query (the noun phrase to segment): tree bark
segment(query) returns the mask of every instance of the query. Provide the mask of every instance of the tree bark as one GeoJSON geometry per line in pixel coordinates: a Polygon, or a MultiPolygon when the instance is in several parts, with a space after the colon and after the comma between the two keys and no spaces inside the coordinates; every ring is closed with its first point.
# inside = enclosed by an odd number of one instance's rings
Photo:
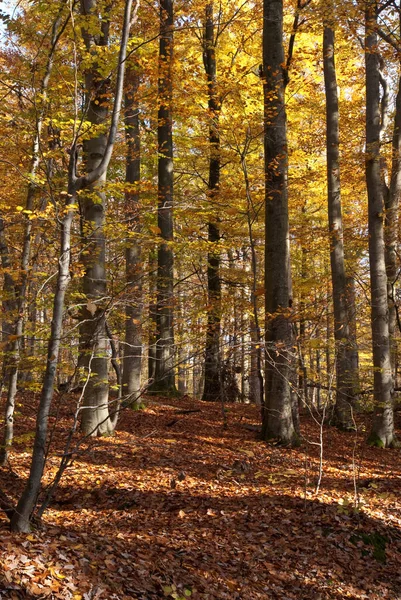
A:
{"type": "Polygon", "coordinates": [[[398,331],[397,320],[396,294],[395,289],[398,273],[398,262],[397,251],[399,228],[399,218],[398,214],[401,190],[401,78],[399,78],[394,118],[392,146],[392,153],[390,185],[385,190],[385,222],[384,226],[385,246],[385,257],[387,280],[389,311],[389,330],[391,353],[391,359],[393,378],[395,384],[397,384],[397,348],[396,335],[398,331]]]}
{"type": "Polygon", "coordinates": [[[46,367],[37,417],[35,437],[30,472],[27,484],[20,498],[11,520],[11,530],[18,532],[29,532],[31,517],[39,492],[46,456],[48,420],[53,395],[62,331],[65,295],[69,282],[70,250],[71,228],[77,199],[75,187],[71,185],[69,189],[66,213],[61,226],[61,243],[57,283],[53,304],[53,314],[48,349],[46,367]]]}
{"type": "MultiPolygon", "coordinates": [[[[216,401],[220,399],[221,359],[220,343],[221,329],[221,292],[220,269],[220,254],[218,248],[220,237],[219,225],[216,218],[208,223],[208,243],[209,249],[207,259],[208,304],[206,338],[204,373],[204,388],[202,400],[207,401],[216,401]]],[[[221,107],[217,89],[216,41],[214,23],[214,3],[210,2],[206,5],[205,14],[205,23],[203,39],[203,62],[207,78],[208,94],[208,104],[210,120],[209,129],[209,149],[210,153],[209,166],[208,196],[214,212],[216,199],[219,192],[220,178],[220,143],[219,118],[221,107]]]]}
{"type": "Polygon", "coordinates": [[[148,341],[148,377],[149,383],[153,383],[156,375],[156,313],[157,307],[156,303],[157,293],[157,252],[155,248],[149,249],[148,262],[148,274],[149,296],[149,318],[148,341]]]}
{"type": "Polygon", "coordinates": [[[150,388],[150,392],[169,395],[176,393],[175,381],[174,356],[174,258],[171,244],[173,240],[173,151],[172,128],[172,81],[173,59],[173,0],[160,0],[160,30],[158,91],[159,97],[158,126],[158,223],[161,239],[158,250],[157,298],[156,323],[156,358],[154,382],[150,388]]]}
{"type": "Polygon", "coordinates": [[[389,333],[389,315],[387,289],[387,277],[385,259],[384,218],[384,202],[381,172],[380,149],[381,116],[380,105],[380,58],[377,52],[377,1],[367,0],[366,7],[365,60],[366,70],[366,161],[365,165],[368,196],[369,230],[369,251],[371,290],[371,317],[373,356],[375,414],[369,441],[373,445],[384,447],[392,446],[395,442],[393,406],[393,395],[394,387],[392,375],[390,338],[389,333]]]}
{"type": "Polygon", "coordinates": [[[127,90],[125,96],[125,117],[127,152],[126,161],[126,182],[129,186],[125,194],[125,213],[127,220],[127,234],[125,258],[126,262],[127,301],[126,306],[125,342],[123,364],[123,395],[132,394],[134,404],[139,398],[141,387],[142,341],[142,320],[143,306],[142,289],[143,273],[141,255],[141,249],[138,236],[141,230],[139,201],[140,197],[139,187],[140,181],[140,144],[139,109],[137,97],[139,84],[138,65],[132,64],[126,72],[127,90]]]}
{"type": "Polygon", "coordinates": [[[281,444],[290,445],[296,443],[296,434],[293,421],[290,382],[291,378],[293,337],[291,319],[289,233],[288,211],[287,164],[288,153],[287,148],[285,98],[285,87],[286,73],[283,66],[285,63],[283,45],[283,0],[264,0],[263,53],[264,110],[265,186],[265,204],[266,208],[265,243],[266,360],[265,397],[262,432],[263,439],[277,439],[281,444]]]}
{"type": "Polygon", "coordinates": [[[323,41],[323,53],[326,107],[326,143],[327,165],[328,205],[331,273],[334,313],[334,334],[336,350],[336,387],[335,420],[339,427],[348,431],[355,427],[352,411],[355,403],[355,392],[358,375],[354,372],[352,360],[353,346],[350,337],[350,327],[347,306],[348,295],[345,265],[341,195],[339,145],[339,114],[335,57],[335,37],[333,25],[326,21],[324,28],[323,41]]]}
{"type": "MultiPolygon", "coordinates": [[[[108,415],[109,386],[108,379],[108,339],[106,331],[106,301],[107,291],[105,255],[106,242],[104,229],[105,223],[106,199],[104,190],[107,174],[106,169],[80,196],[81,215],[82,259],[84,265],[83,292],[87,302],[80,310],[80,360],[81,378],[85,383],[81,427],[83,433],[94,435],[107,435],[113,431],[108,415]]],[[[109,113],[109,99],[110,93],[109,80],[104,78],[99,72],[96,56],[102,48],[107,47],[109,42],[109,15],[107,10],[101,17],[100,34],[95,34],[83,29],[83,36],[87,51],[94,56],[93,66],[85,73],[85,87],[87,95],[87,110],[86,119],[94,128],[105,123],[109,113]]],[[[86,174],[92,172],[101,164],[107,144],[107,133],[101,133],[83,141],[83,163],[86,174]]],[[[88,17],[98,10],[96,0],[81,0],[81,12],[84,17],[88,17]]]]}
{"type": "Polygon", "coordinates": [[[249,401],[261,407],[263,400],[263,390],[264,384],[262,370],[262,339],[259,314],[259,307],[257,291],[258,283],[258,262],[256,248],[256,243],[253,232],[253,224],[257,217],[257,213],[254,206],[249,178],[246,158],[251,140],[251,133],[248,127],[245,145],[240,157],[241,161],[241,166],[244,178],[247,203],[247,222],[249,239],[251,254],[251,272],[252,280],[250,298],[253,313],[250,318],[250,343],[251,341],[250,356],[249,391],[249,401]]]}

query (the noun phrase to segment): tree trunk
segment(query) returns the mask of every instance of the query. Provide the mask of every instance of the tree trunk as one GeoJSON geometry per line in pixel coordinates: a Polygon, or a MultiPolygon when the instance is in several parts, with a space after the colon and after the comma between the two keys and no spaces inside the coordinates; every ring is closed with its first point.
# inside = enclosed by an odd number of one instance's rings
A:
{"type": "MultiPolygon", "coordinates": [[[[105,253],[106,242],[104,229],[105,221],[106,200],[104,189],[108,172],[104,171],[101,177],[91,184],[80,197],[81,213],[82,257],[84,266],[83,291],[87,304],[80,309],[80,321],[81,352],[80,361],[81,376],[85,384],[81,426],[83,433],[93,435],[106,435],[112,432],[108,408],[109,393],[108,370],[108,339],[106,331],[106,299],[107,291],[105,253]]],[[[85,85],[88,101],[86,120],[96,128],[105,123],[109,113],[109,105],[108,98],[110,94],[109,82],[99,73],[96,56],[109,42],[109,14],[101,15],[101,32],[98,36],[84,29],[83,33],[86,48],[94,57],[93,66],[85,73],[85,85]]],[[[107,143],[107,133],[101,133],[83,141],[83,157],[84,169],[87,174],[93,171],[102,163],[107,143]]],[[[96,0],[81,0],[82,14],[87,17],[97,10],[96,0]]]]}
{"type": "Polygon", "coordinates": [[[393,380],[397,385],[397,347],[396,336],[398,329],[397,318],[396,295],[395,288],[398,276],[398,268],[399,260],[397,254],[399,219],[398,214],[401,189],[401,79],[399,79],[394,119],[392,146],[392,157],[390,185],[385,191],[385,227],[384,231],[385,241],[385,258],[387,277],[389,312],[389,329],[393,380]]]}
{"type": "Polygon", "coordinates": [[[156,249],[152,249],[149,251],[148,264],[149,299],[149,319],[148,342],[148,377],[149,383],[153,383],[156,375],[156,313],[157,307],[156,303],[157,293],[157,256],[156,249]]]}
{"type": "Polygon", "coordinates": [[[126,74],[127,88],[125,96],[125,117],[127,152],[126,161],[126,181],[128,185],[125,195],[125,215],[127,220],[126,261],[126,275],[128,299],[126,305],[125,340],[123,364],[123,394],[133,394],[133,403],[140,397],[141,383],[142,348],[142,316],[143,308],[142,287],[143,273],[141,257],[141,247],[137,236],[141,229],[139,209],[140,155],[139,109],[137,98],[139,83],[138,66],[134,64],[129,67],[126,74]]]}
{"type": "Polygon", "coordinates": [[[342,429],[349,430],[354,428],[354,422],[352,411],[355,401],[354,393],[357,376],[352,369],[352,346],[350,335],[349,318],[347,308],[347,292],[344,251],[340,175],[339,150],[339,114],[337,84],[334,53],[335,36],[332,24],[326,23],[324,28],[323,45],[324,74],[326,102],[326,142],[327,164],[328,203],[331,273],[333,295],[334,317],[334,334],[336,350],[336,389],[335,420],[337,425],[342,429]]]}
{"type": "Polygon", "coordinates": [[[377,52],[377,1],[367,1],[366,16],[365,55],[366,73],[366,176],[368,196],[369,230],[369,251],[371,290],[371,316],[373,356],[375,414],[369,441],[373,445],[384,447],[392,446],[395,442],[393,407],[393,383],[391,363],[391,352],[389,330],[389,315],[387,289],[387,277],[385,259],[384,218],[384,200],[381,174],[380,147],[381,116],[380,109],[380,58],[377,52]]]}
{"type": "Polygon", "coordinates": [[[265,398],[262,433],[263,440],[276,439],[282,444],[291,445],[296,442],[296,434],[293,421],[290,382],[291,378],[293,337],[291,319],[289,233],[287,183],[287,159],[288,155],[286,129],[284,53],[283,48],[283,0],[264,0],[263,55],[264,111],[265,133],[264,137],[265,159],[265,202],[266,208],[265,243],[266,361],[265,398]]]}
{"type": "Polygon", "coordinates": [[[158,91],[159,95],[158,131],[158,225],[162,241],[159,246],[158,257],[156,331],[156,354],[155,377],[150,389],[154,393],[165,394],[176,394],[174,364],[174,329],[173,325],[174,313],[174,259],[171,244],[173,237],[173,151],[172,128],[172,80],[173,58],[173,0],[160,0],[160,30],[158,91]]]}
{"type": "Polygon", "coordinates": [[[124,15],[124,21],[118,63],[115,96],[111,123],[103,160],[91,174],[83,177],[76,177],[77,159],[77,138],[74,139],[71,147],[68,174],[68,189],[65,215],[61,227],[61,245],[58,263],[58,273],[56,290],[53,305],[53,313],[48,348],[46,370],[43,383],[37,419],[34,445],[29,478],[11,520],[11,530],[18,532],[28,532],[30,528],[30,522],[40,489],[41,482],[46,456],[48,420],[53,395],[62,331],[65,295],[69,280],[71,225],[78,200],[77,193],[101,178],[106,171],[111,158],[118,126],[123,90],[126,54],[131,17],[132,0],[126,0],[124,15]]]}
{"type": "MultiPolygon", "coordinates": [[[[62,5],[53,24],[50,42],[50,47],[43,77],[40,87],[40,95],[43,101],[37,116],[34,138],[32,144],[32,160],[29,175],[30,182],[28,186],[25,208],[23,243],[20,267],[21,271],[20,282],[17,286],[12,282],[10,277],[5,277],[5,287],[10,288],[5,292],[10,293],[12,284],[14,289],[11,295],[13,302],[14,322],[11,328],[12,341],[8,344],[5,371],[7,375],[8,388],[5,412],[5,425],[2,445],[0,451],[0,465],[7,464],[9,449],[13,440],[14,413],[17,390],[20,360],[20,352],[25,318],[28,287],[28,276],[31,251],[32,221],[30,217],[34,209],[34,201],[37,187],[34,182],[41,160],[40,145],[44,118],[47,110],[47,91],[53,66],[55,50],[60,35],[63,7],[62,5]]],[[[4,226],[2,232],[4,243],[4,226]]]]}
{"type": "Polygon", "coordinates": [[[28,481],[11,520],[11,530],[19,532],[29,532],[31,515],[35,505],[40,488],[41,480],[45,463],[47,442],[48,418],[53,395],[62,331],[65,295],[69,281],[70,249],[71,227],[74,214],[74,208],[68,209],[68,205],[75,205],[77,200],[74,189],[70,186],[67,207],[67,212],[61,227],[61,243],[57,283],[53,304],[53,313],[47,357],[46,367],[37,417],[35,439],[30,471],[28,481]]]}
{"type": "Polygon", "coordinates": [[[248,173],[246,157],[252,137],[248,127],[245,146],[241,156],[241,165],[244,177],[247,202],[247,220],[249,240],[251,252],[251,273],[252,279],[250,301],[253,311],[250,321],[250,339],[251,343],[250,354],[249,395],[249,401],[261,407],[263,400],[263,390],[264,384],[262,370],[262,339],[259,315],[259,307],[257,290],[258,284],[258,264],[256,248],[256,243],[253,232],[253,224],[258,216],[253,202],[248,173]]]}
{"type": "MultiPolygon", "coordinates": [[[[218,221],[214,219],[208,223],[208,244],[209,248],[207,260],[208,305],[205,356],[203,401],[216,401],[220,398],[221,360],[220,344],[221,328],[221,292],[220,269],[220,254],[218,248],[220,237],[218,221]]],[[[216,42],[214,28],[214,5],[212,1],[206,5],[205,14],[205,24],[203,40],[203,59],[208,88],[208,105],[210,118],[209,133],[209,148],[210,154],[209,167],[208,196],[213,208],[219,191],[220,177],[220,145],[219,118],[221,107],[217,89],[216,42]]]]}

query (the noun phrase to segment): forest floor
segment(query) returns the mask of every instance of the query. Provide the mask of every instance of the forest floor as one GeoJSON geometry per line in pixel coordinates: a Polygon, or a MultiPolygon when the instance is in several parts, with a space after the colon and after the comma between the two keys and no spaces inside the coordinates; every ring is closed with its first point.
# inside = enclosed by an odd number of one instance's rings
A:
{"type": "MultiPolygon", "coordinates": [[[[146,410],[122,413],[116,436],[86,441],[72,466],[65,473],[41,524],[28,535],[10,534],[6,515],[0,516],[0,599],[145,600],[227,599],[231,600],[284,599],[401,599],[401,450],[376,450],[364,445],[369,418],[358,419],[358,433],[346,434],[324,425],[321,490],[315,492],[319,476],[320,426],[310,416],[302,421],[303,441],[299,449],[286,449],[260,442],[256,433],[246,428],[259,422],[258,408],[245,405],[227,405],[227,429],[223,428],[221,406],[185,398],[177,400],[159,398],[148,401],[146,410]]],[[[17,423],[17,442],[8,467],[0,469],[0,488],[13,500],[17,499],[27,475],[34,426],[35,404],[26,402],[17,423]]],[[[48,483],[55,474],[71,420],[66,405],[52,421],[53,441],[45,476],[48,483]]]]}

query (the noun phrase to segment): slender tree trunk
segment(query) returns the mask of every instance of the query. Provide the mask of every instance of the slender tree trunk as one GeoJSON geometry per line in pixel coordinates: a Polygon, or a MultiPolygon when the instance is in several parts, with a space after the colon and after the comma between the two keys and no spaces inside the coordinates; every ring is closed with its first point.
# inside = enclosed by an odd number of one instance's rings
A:
{"type": "Polygon", "coordinates": [[[283,46],[283,0],[264,0],[263,55],[264,111],[265,134],[264,138],[265,156],[266,215],[265,238],[266,342],[266,386],[262,433],[263,440],[276,439],[281,443],[291,445],[296,442],[296,434],[293,421],[290,382],[291,378],[293,337],[291,319],[289,233],[287,183],[287,141],[286,128],[284,55],[283,46]]]}
{"type": "Polygon", "coordinates": [[[155,249],[151,249],[149,252],[148,265],[149,277],[148,275],[149,289],[149,321],[148,344],[148,378],[149,382],[153,382],[156,375],[156,313],[157,307],[156,303],[157,291],[157,254],[155,249]]]}
{"type": "Polygon", "coordinates": [[[71,148],[68,175],[68,189],[66,207],[66,213],[61,226],[61,245],[58,266],[58,274],[56,290],[53,305],[53,313],[48,348],[46,370],[43,383],[37,419],[34,445],[29,478],[11,520],[11,530],[19,532],[29,532],[32,514],[40,491],[41,480],[45,463],[48,426],[48,418],[52,401],[62,333],[65,295],[69,280],[71,227],[74,213],[78,200],[76,193],[100,179],[106,171],[111,158],[117,131],[123,91],[126,55],[131,19],[132,0],[126,0],[124,14],[124,21],[121,39],[114,104],[110,128],[103,160],[91,173],[83,177],[76,177],[77,159],[77,139],[74,139],[71,148]]]}
{"type": "Polygon", "coordinates": [[[171,243],[173,239],[173,151],[172,128],[172,80],[173,58],[173,0],[160,0],[160,31],[158,91],[159,95],[158,130],[158,223],[161,239],[158,251],[157,304],[156,322],[157,326],[156,337],[156,354],[155,379],[150,389],[153,393],[170,394],[176,394],[174,364],[174,258],[171,243]]]}
{"type": "Polygon", "coordinates": [[[371,444],[383,447],[392,446],[395,442],[393,407],[393,392],[394,388],[392,375],[387,281],[385,257],[384,222],[384,200],[381,174],[380,147],[381,116],[380,107],[380,58],[377,52],[377,1],[367,0],[366,9],[365,61],[366,67],[366,176],[368,196],[369,230],[369,251],[371,290],[371,314],[373,357],[375,416],[369,440],[371,444]]]}
{"type": "Polygon", "coordinates": [[[396,299],[395,297],[396,293],[395,289],[398,273],[399,260],[397,254],[399,227],[399,218],[398,214],[401,189],[401,77],[399,79],[394,119],[392,146],[392,153],[391,176],[389,187],[385,189],[385,227],[384,231],[385,241],[385,261],[386,265],[389,311],[389,330],[391,350],[391,360],[393,377],[393,381],[397,384],[397,346],[396,335],[398,331],[396,299]]]}
{"type": "Polygon", "coordinates": [[[357,398],[360,390],[359,367],[359,358],[357,332],[357,312],[356,301],[355,278],[353,274],[348,274],[346,280],[347,307],[350,341],[350,347],[349,352],[350,356],[351,368],[353,375],[352,383],[354,387],[353,396],[357,398]]]}
{"type": "Polygon", "coordinates": [[[241,156],[241,167],[243,172],[246,192],[247,204],[247,220],[249,240],[251,252],[251,273],[252,279],[250,300],[253,311],[250,321],[250,338],[251,342],[250,357],[249,390],[249,401],[258,405],[262,405],[263,399],[263,391],[262,356],[262,339],[259,315],[259,307],[257,291],[258,283],[258,264],[256,248],[256,243],[253,232],[253,224],[257,217],[257,213],[254,206],[252,196],[248,173],[246,156],[249,150],[249,146],[251,142],[251,134],[248,128],[245,146],[241,156]]]}
{"type": "Polygon", "coordinates": [[[8,245],[6,240],[5,231],[5,225],[3,220],[0,216],[0,248],[1,264],[4,271],[3,298],[3,309],[5,317],[3,321],[3,338],[6,343],[4,353],[2,384],[1,389],[6,383],[8,386],[8,391],[5,409],[3,441],[0,451],[0,466],[7,464],[9,452],[13,440],[14,424],[15,397],[17,390],[17,377],[11,377],[15,371],[18,375],[18,364],[19,356],[16,352],[16,344],[17,340],[11,341],[13,333],[16,329],[15,324],[19,318],[18,314],[17,287],[11,272],[12,268],[8,245]]]}
{"type": "MultiPolygon", "coordinates": [[[[305,316],[306,309],[305,302],[305,296],[302,287],[300,292],[299,309],[300,318],[299,323],[299,334],[297,343],[298,355],[298,365],[299,369],[298,386],[301,400],[303,400],[300,405],[307,406],[309,401],[307,371],[305,356],[306,319],[305,316]]],[[[304,245],[301,245],[301,279],[306,282],[307,274],[307,251],[304,245]]],[[[302,213],[306,214],[306,203],[302,207],[302,213]]]]}
{"type": "MultiPolygon", "coordinates": [[[[207,260],[208,305],[205,356],[203,401],[216,401],[220,398],[221,360],[220,344],[221,330],[221,306],[220,253],[218,247],[220,236],[218,220],[214,219],[208,223],[208,238],[209,248],[207,260]]],[[[205,16],[205,24],[203,42],[203,59],[208,88],[208,105],[210,117],[209,134],[209,147],[210,151],[208,193],[213,212],[220,185],[220,144],[219,117],[221,108],[217,88],[216,42],[214,27],[214,3],[210,2],[206,5],[205,16]]]]}
{"type": "Polygon", "coordinates": [[[133,394],[133,403],[139,398],[141,386],[142,342],[142,315],[143,309],[142,286],[143,273],[141,257],[141,249],[137,235],[141,229],[139,208],[140,156],[139,110],[137,97],[139,82],[138,66],[133,65],[126,71],[127,91],[125,95],[125,117],[127,152],[126,163],[126,182],[129,186],[125,194],[125,213],[127,220],[126,261],[127,300],[126,307],[125,341],[123,365],[123,394],[133,394]]]}
{"type": "Polygon", "coordinates": [[[354,428],[352,409],[355,403],[354,390],[357,377],[352,368],[352,346],[350,335],[349,318],[347,308],[347,293],[343,233],[340,174],[339,147],[339,114],[335,57],[335,36],[333,26],[327,21],[324,28],[323,43],[324,77],[325,81],[326,107],[326,142],[327,164],[328,200],[329,232],[330,236],[330,253],[334,314],[334,335],[336,350],[336,387],[335,420],[337,425],[341,428],[347,430],[354,428]]]}
{"type": "Polygon", "coordinates": [[[36,424],[36,429],[33,453],[28,481],[11,521],[11,530],[19,532],[29,532],[31,515],[35,505],[39,491],[45,462],[47,440],[48,418],[53,395],[61,339],[64,308],[64,300],[69,280],[71,226],[74,214],[74,208],[68,209],[68,205],[73,205],[77,202],[75,189],[70,188],[66,207],[67,213],[63,221],[61,229],[61,244],[57,284],[53,305],[53,313],[46,366],[36,424]]]}
{"type": "MultiPolygon", "coordinates": [[[[17,392],[20,358],[20,354],[26,309],[26,304],[28,288],[28,276],[31,251],[32,223],[30,216],[34,209],[34,203],[37,187],[34,182],[41,161],[40,146],[43,124],[47,108],[47,92],[53,67],[55,51],[60,34],[63,9],[62,5],[53,24],[48,56],[43,77],[41,83],[39,96],[41,105],[38,109],[34,139],[32,145],[32,159],[29,176],[30,182],[28,186],[25,208],[25,216],[21,262],[20,267],[21,271],[20,282],[16,285],[12,283],[10,277],[5,278],[5,284],[9,289],[4,290],[13,297],[14,311],[14,322],[10,330],[12,341],[8,344],[5,371],[7,375],[8,388],[5,412],[5,423],[3,441],[0,451],[0,464],[3,465],[7,463],[9,451],[13,438],[15,399],[17,392]],[[11,293],[10,286],[13,285],[14,289],[11,293]]],[[[3,242],[5,242],[3,226],[3,242]]]]}

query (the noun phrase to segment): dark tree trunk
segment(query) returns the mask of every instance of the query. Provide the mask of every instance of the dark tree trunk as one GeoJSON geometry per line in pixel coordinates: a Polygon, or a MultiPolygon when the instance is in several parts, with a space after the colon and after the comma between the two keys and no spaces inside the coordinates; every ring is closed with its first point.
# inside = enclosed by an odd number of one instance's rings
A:
{"type": "Polygon", "coordinates": [[[332,24],[326,23],[324,28],[323,45],[324,74],[326,102],[326,142],[327,164],[328,203],[331,272],[334,312],[334,335],[336,350],[336,387],[335,420],[339,427],[346,430],[353,429],[355,425],[352,412],[355,401],[354,391],[359,376],[353,370],[352,356],[353,352],[353,346],[350,337],[349,315],[347,308],[347,289],[344,252],[339,153],[339,114],[336,71],[334,54],[335,36],[332,24]]]}
{"type": "Polygon", "coordinates": [[[285,94],[286,73],[284,69],[283,30],[283,0],[264,0],[263,53],[264,111],[265,133],[264,137],[265,159],[266,212],[265,241],[266,343],[266,372],[262,435],[263,439],[277,439],[280,443],[291,445],[296,442],[296,434],[293,420],[290,384],[291,379],[293,335],[291,319],[289,233],[287,183],[287,148],[285,94]]]}
{"type": "Polygon", "coordinates": [[[125,214],[127,221],[126,260],[126,271],[127,293],[124,355],[123,362],[123,395],[130,394],[134,403],[140,397],[141,383],[142,345],[142,316],[143,308],[142,287],[143,273],[141,257],[141,249],[138,237],[141,229],[139,201],[140,167],[140,144],[139,111],[137,96],[138,92],[139,80],[138,66],[132,64],[127,70],[126,78],[127,90],[125,96],[125,117],[127,152],[126,161],[126,181],[128,185],[125,195],[125,214]]]}
{"type": "Polygon", "coordinates": [[[70,250],[71,227],[74,213],[74,209],[68,210],[68,204],[74,205],[77,201],[75,189],[71,186],[69,191],[66,216],[64,218],[61,229],[61,244],[57,284],[53,305],[53,314],[46,366],[37,418],[33,453],[28,481],[11,520],[11,530],[19,532],[29,532],[31,515],[35,505],[40,488],[41,480],[45,463],[47,440],[48,418],[53,395],[61,339],[64,307],[64,299],[69,280],[70,250]]]}
{"type": "MultiPolygon", "coordinates": [[[[220,347],[221,325],[221,292],[220,269],[220,255],[218,247],[220,236],[218,221],[216,219],[208,223],[208,236],[209,250],[207,259],[208,307],[205,355],[203,401],[216,401],[220,398],[221,390],[221,356],[220,347]]],[[[218,96],[217,86],[216,43],[214,27],[214,6],[212,1],[206,5],[204,34],[203,41],[203,59],[208,85],[208,105],[210,117],[209,134],[209,144],[210,152],[208,192],[209,198],[214,212],[216,199],[219,192],[220,174],[220,135],[219,130],[220,100],[218,96]]]]}
{"type": "Polygon", "coordinates": [[[159,95],[158,130],[158,223],[161,239],[158,251],[157,300],[156,323],[156,358],[154,382],[150,389],[153,393],[170,394],[176,394],[174,360],[174,329],[173,325],[174,313],[174,259],[171,244],[173,237],[173,151],[172,128],[172,79],[173,57],[173,0],[160,0],[160,30],[158,91],[159,95]]]}
{"type": "Polygon", "coordinates": [[[368,0],[366,11],[365,57],[366,71],[366,176],[368,196],[369,230],[369,251],[371,290],[371,314],[373,357],[375,416],[369,440],[371,444],[383,447],[392,446],[395,442],[393,406],[393,395],[394,387],[392,375],[387,281],[385,257],[384,222],[384,199],[381,172],[380,149],[381,116],[380,105],[380,58],[377,51],[377,1],[368,0]]]}

